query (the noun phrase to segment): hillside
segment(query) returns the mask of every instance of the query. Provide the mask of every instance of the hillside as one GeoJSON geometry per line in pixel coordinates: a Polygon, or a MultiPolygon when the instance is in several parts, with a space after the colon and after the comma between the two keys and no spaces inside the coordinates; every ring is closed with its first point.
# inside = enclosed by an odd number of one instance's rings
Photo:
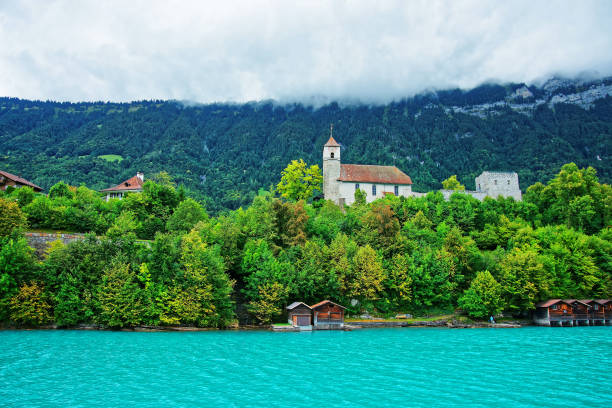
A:
{"type": "Polygon", "coordinates": [[[63,103],[0,98],[0,169],[18,174],[47,189],[59,180],[100,190],[142,171],[148,174],[164,170],[206,202],[209,212],[249,205],[258,189],[277,183],[280,171],[293,159],[302,158],[310,164],[321,163],[321,149],[329,135],[329,124],[334,123],[334,135],[343,146],[343,162],[396,165],[412,177],[415,191],[438,189],[442,180],[454,173],[467,188],[473,188],[473,178],[484,170],[513,170],[518,172],[522,188],[552,178],[564,163],[575,162],[579,167],[594,166],[602,183],[612,179],[610,155],[612,136],[612,78],[590,82],[554,79],[539,87],[520,84],[497,85],[489,84],[468,91],[456,90],[432,92],[382,106],[328,104],[318,108],[298,104],[282,105],[272,102],[194,105],[173,101],[144,101],[128,103],[63,103]]]}

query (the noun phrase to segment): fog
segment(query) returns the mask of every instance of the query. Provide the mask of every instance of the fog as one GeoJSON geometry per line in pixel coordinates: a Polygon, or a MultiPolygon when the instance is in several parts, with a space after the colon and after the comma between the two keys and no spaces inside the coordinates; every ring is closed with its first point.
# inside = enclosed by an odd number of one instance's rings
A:
{"type": "Polygon", "coordinates": [[[241,102],[270,99],[286,102],[345,100],[367,103],[381,103],[433,89],[470,88],[485,82],[537,82],[554,75],[574,76],[586,73],[592,76],[612,75],[612,1],[520,1],[504,2],[482,1],[380,1],[378,5],[371,1],[226,1],[222,2],[178,1],[56,1],[0,2],[0,96],[67,101],[98,100],[123,101],[147,99],[174,99],[201,102],[241,102]]]}

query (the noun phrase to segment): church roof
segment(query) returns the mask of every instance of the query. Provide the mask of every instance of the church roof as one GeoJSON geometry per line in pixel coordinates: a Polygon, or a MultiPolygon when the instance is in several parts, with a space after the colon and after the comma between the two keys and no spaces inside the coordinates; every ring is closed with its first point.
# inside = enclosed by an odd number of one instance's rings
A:
{"type": "Polygon", "coordinates": [[[339,181],[354,182],[363,182],[385,184],[404,184],[402,185],[412,184],[411,178],[396,167],[392,166],[365,165],[345,164],[341,164],[341,169],[339,181]]]}
{"type": "Polygon", "coordinates": [[[100,191],[108,191],[106,192],[115,191],[141,191],[143,186],[143,180],[137,175],[125,181],[116,186],[102,190],[100,191]]]}
{"type": "Polygon", "coordinates": [[[329,139],[327,142],[324,146],[327,147],[340,147],[340,146],[331,135],[329,139]]]}

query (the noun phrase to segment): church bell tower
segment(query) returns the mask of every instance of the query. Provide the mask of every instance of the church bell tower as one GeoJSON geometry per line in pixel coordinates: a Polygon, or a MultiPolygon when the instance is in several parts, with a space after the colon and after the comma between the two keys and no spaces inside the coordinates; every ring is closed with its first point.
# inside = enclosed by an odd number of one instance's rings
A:
{"type": "Polygon", "coordinates": [[[340,145],[333,139],[333,123],[330,127],[330,138],[324,146],[323,149],[323,191],[324,199],[338,203],[340,192],[340,180],[339,182],[341,165],[340,156],[340,145]]]}

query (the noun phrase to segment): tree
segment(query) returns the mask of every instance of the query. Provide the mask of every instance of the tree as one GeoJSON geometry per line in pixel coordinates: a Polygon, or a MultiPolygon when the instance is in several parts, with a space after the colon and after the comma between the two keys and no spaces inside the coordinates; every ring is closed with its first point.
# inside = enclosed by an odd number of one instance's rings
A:
{"type": "Polygon", "coordinates": [[[321,172],[317,164],[309,167],[302,159],[298,160],[293,160],[282,172],[281,179],[277,186],[277,190],[283,198],[291,201],[308,200],[313,196],[315,190],[321,190],[322,180],[321,172]]]}
{"type": "Polygon", "coordinates": [[[51,187],[49,191],[49,198],[53,199],[61,197],[68,198],[74,198],[74,192],[72,191],[70,186],[62,181],[60,181],[51,187]]]}
{"type": "Polygon", "coordinates": [[[0,237],[11,235],[14,231],[21,231],[26,227],[27,221],[25,216],[17,203],[0,197],[0,237]]]}
{"type": "Polygon", "coordinates": [[[181,202],[167,221],[166,226],[167,231],[172,232],[176,232],[187,233],[199,222],[209,218],[201,204],[190,198],[188,198],[181,202]]]}
{"type": "Polygon", "coordinates": [[[282,313],[282,306],[286,301],[288,291],[284,286],[277,282],[268,282],[258,287],[258,294],[257,298],[250,301],[247,307],[248,311],[254,315],[262,324],[269,324],[276,317],[282,313]]]}
{"type": "Polygon", "coordinates": [[[348,296],[360,300],[374,300],[378,298],[380,293],[383,289],[382,284],[385,278],[385,273],[375,251],[368,244],[364,247],[360,247],[352,260],[352,266],[350,275],[346,277],[344,283],[348,290],[348,296]]]}
{"type": "Polygon", "coordinates": [[[448,178],[442,182],[443,189],[448,190],[452,190],[463,191],[465,190],[465,186],[461,184],[458,180],[456,175],[453,175],[448,178]]]}
{"type": "Polygon", "coordinates": [[[133,327],[140,323],[143,312],[143,306],[140,299],[141,289],[129,264],[119,263],[115,263],[110,266],[102,277],[102,281],[99,287],[97,297],[100,304],[100,312],[97,319],[100,323],[110,327],[133,327]]]}
{"type": "Polygon", "coordinates": [[[531,310],[535,308],[535,302],[546,297],[549,291],[550,278],[547,275],[542,260],[535,249],[531,247],[525,247],[521,248],[515,248],[506,255],[501,261],[499,267],[499,281],[502,286],[506,308],[514,312],[522,312],[531,310]]]}
{"type": "Polygon", "coordinates": [[[43,285],[37,282],[24,283],[19,289],[19,292],[12,297],[10,301],[10,316],[11,320],[17,323],[27,325],[39,325],[50,322],[52,319],[51,311],[52,309],[43,285]]]}
{"type": "Polygon", "coordinates": [[[488,270],[477,273],[476,277],[472,282],[470,286],[464,293],[458,302],[459,306],[472,317],[477,318],[485,318],[491,315],[498,315],[503,309],[502,287],[495,279],[488,270]]]}

